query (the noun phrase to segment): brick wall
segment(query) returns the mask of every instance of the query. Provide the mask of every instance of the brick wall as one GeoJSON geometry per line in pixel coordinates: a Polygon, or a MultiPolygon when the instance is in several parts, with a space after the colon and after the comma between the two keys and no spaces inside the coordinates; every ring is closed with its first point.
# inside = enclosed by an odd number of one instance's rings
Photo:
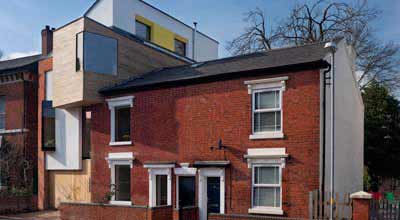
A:
{"type": "Polygon", "coordinates": [[[17,82],[4,84],[0,86],[0,95],[5,97],[6,103],[6,129],[18,129],[23,128],[24,124],[24,82],[21,81],[17,82]]]}
{"type": "Polygon", "coordinates": [[[370,205],[370,200],[354,199],[353,202],[353,215],[352,213],[353,220],[367,220],[369,219],[370,205]]]}
{"type": "MultiPolygon", "coordinates": [[[[319,142],[320,80],[318,69],[293,73],[277,74],[272,76],[256,77],[251,77],[183,86],[171,88],[163,88],[127,94],[135,96],[134,105],[131,111],[131,133],[133,144],[129,146],[109,146],[110,136],[110,113],[106,104],[93,105],[91,138],[92,142],[92,201],[100,201],[109,190],[110,180],[110,170],[105,158],[109,152],[134,152],[135,159],[131,177],[131,196],[133,204],[140,205],[148,205],[148,172],[143,166],[144,161],[152,161],[156,160],[183,162],[193,162],[197,160],[229,160],[232,164],[226,171],[226,188],[225,213],[246,213],[251,205],[251,173],[243,156],[249,148],[285,147],[287,152],[290,156],[283,171],[283,208],[286,216],[308,217],[308,192],[318,188],[319,182],[319,142]],[[283,94],[283,131],[286,137],[282,139],[256,140],[248,140],[251,132],[251,98],[243,81],[279,76],[289,76],[286,90],[283,94]],[[215,146],[220,138],[228,148],[225,153],[221,151],[211,151],[209,146],[215,146]]],[[[175,204],[175,187],[173,186],[173,204],[175,204]]]]}
{"type": "Polygon", "coordinates": [[[36,204],[36,196],[14,196],[10,197],[0,197],[0,215],[3,214],[15,213],[26,212],[31,211],[36,209],[35,205],[33,204],[36,204]]]}
{"type": "MultiPolygon", "coordinates": [[[[5,140],[15,146],[20,147],[24,158],[29,162],[29,167],[26,171],[27,180],[29,184],[33,183],[37,168],[37,147],[36,143],[37,135],[37,77],[36,72],[22,70],[24,80],[11,81],[0,85],[0,96],[5,96],[5,129],[10,131],[13,130],[15,131],[2,135],[5,140]]],[[[11,184],[16,187],[20,187],[21,183],[21,176],[12,175],[11,184]]],[[[22,173],[22,171],[16,171],[13,172],[17,172],[22,173]]]]}
{"type": "Polygon", "coordinates": [[[148,219],[151,220],[172,220],[173,218],[173,213],[172,206],[160,206],[162,207],[157,207],[149,208],[148,211],[148,219]]]}
{"type": "Polygon", "coordinates": [[[148,208],[144,206],[121,206],[104,204],[86,203],[62,203],[59,209],[62,220],[73,220],[77,219],[96,220],[172,220],[172,207],[168,206],[153,208],[148,208]]]}
{"type": "Polygon", "coordinates": [[[292,218],[276,216],[272,216],[252,215],[243,215],[231,214],[233,215],[227,214],[209,214],[208,219],[209,220],[306,220],[306,218],[292,218]]]}
{"type": "Polygon", "coordinates": [[[199,218],[198,207],[183,207],[185,208],[178,209],[174,209],[173,215],[173,219],[176,220],[198,220],[199,218]]]}
{"type": "Polygon", "coordinates": [[[38,67],[39,71],[38,82],[38,113],[37,111],[38,117],[38,133],[36,142],[38,147],[38,154],[37,152],[38,158],[38,209],[44,209],[48,208],[49,204],[49,194],[48,190],[49,182],[49,178],[48,173],[45,168],[45,153],[42,149],[42,122],[41,118],[42,112],[42,107],[41,103],[45,98],[45,73],[52,70],[52,58],[48,58],[40,61],[38,67]]]}

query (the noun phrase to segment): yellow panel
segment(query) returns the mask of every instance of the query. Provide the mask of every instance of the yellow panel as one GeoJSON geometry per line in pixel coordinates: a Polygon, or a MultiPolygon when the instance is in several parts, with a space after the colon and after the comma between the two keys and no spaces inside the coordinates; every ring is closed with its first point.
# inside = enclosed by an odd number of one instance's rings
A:
{"type": "Polygon", "coordinates": [[[59,206],[60,202],[67,201],[71,201],[90,202],[91,198],[90,190],[90,181],[91,165],[90,160],[82,160],[83,166],[81,171],[49,171],[50,187],[49,186],[50,194],[49,192],[50,206],[56,208],[59,206]]]}
{"type": "Polygon", "coordinates": [[[141,22],[151,27],[151,41],[156,44],[172,51],[176,50],[175,49],[174,40],[177,39],[183,42],[187,43],[188,41],[187,39],[151,21],[143,17],[144,16],[136,15],[136,20],[141,22]]]}
{"type": "Polygon", "coordinates": [[[154,27],[154,40],[153,42],[163,47],[173,51],[174,49],[174,39],[175,33],[172,32],[167,29],[155,24],[154,27]]]}

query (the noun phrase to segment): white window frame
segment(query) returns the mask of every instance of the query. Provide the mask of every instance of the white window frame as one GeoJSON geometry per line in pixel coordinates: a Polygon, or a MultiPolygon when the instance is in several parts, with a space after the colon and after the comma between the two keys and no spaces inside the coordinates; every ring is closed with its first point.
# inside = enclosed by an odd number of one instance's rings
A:
{"type": "MultiPolygon", "coordinates": [[[[189,168],[187,163],[187,167],[186,164],[181,164],[182,168],[175,168],[174,171],[176,178],[176,208],[179,209],[179,177],[183,176],[184,177],[194,177],[195,179],[195,185],[196,183],[196,178],[197,168],[189,168]]],[[[196,185],[195,187],[195,192],[196,190],[196,185]]]]}
{"type": "MultiPolygon", "coordinates": [[[[286,159],[289,155],[285,153],[287,152],[285,148],[249,148],[246,155],[244,156],[247,160],[248,166],[251,170],[252,181],[251,190],[251,206],[248,211],[249,213],[258,214],[268,214],[281,215],[283,214],[282,203],[283,200],[282,195],[283,191],[282,180],[282,172],[285,167],[286,161],[285,157],[286,159]],[[280,207],[254,207],[254,190],[253,192],[255,176],[254,167],[279,167],[279,175],[280,197],[280,207]]],[[[279,184],[259,184],[260,187],[277,187],[279,184]]]]}
{"type": "MultiPolygon", "coordinates": [[[[133,166],[133,162],[134,158],[132,152],[127,152],[125,153],[109,153],[108,157],[104,159],[106,159],[109,165],[109,167],[111,171],[111,182],[110,191],[113,192],[116,182],[115,181],[115,165],[129,165],[132,170],[133,166]]],[[[115,200],[115,195],[112,195],[111,199],[110,204],[119,205],[132,205],[132,201],[119,201],[115,200]]],[[[130,173],[131,174],[130,176],[132,180],[132,173],[130,173]]]]}
{"type": "MultiPolygon", "coordinates": [[[[133,102],[134,96],[124,96],[126,97],[121,97],[109,99],[106,99],[107,102],[109,107],[110,113],[110,141],[109,145],[112,146],[131,145],[132,143],[132,136],[130,136],[131,140],[129,141],[115,141],[115,133],[116,135],[115,128],[115,109],[119,107],[128,107],[132,108],[133,106],[133,102]]],[[[132,117],[131,120],[132,122],[132,117]]]]}
{"type": "Polygon", "coordinates": [[[249,209],[249,213],[270,214],[283,214],[282,207],[282,165],[280,164],[253,164],[251,169],[252,171],[252,176],[251,197],[251,208],[249,209]],[[280,200],[279,207],[267,206],[254,206],[254,188],[258,187],[265,188],[275,188],[279,187],[280,189],[280,200]],[[278,167],[279,171],[279,184],[256,184],[255,181],[255,168],[259,168],[261,167],[278,167]]]}
{"type": "Polygon", "coordinates": [[[280,77],[264,79],[247,81],[243,82],[248,86],[248,92],[251,97],[252,102],[251,105],[251,116],[252,120],[251,125],[252,134],[249,137],[250,140],[259,139],[280,138],[284,138],[283,127],[283,93],[286,89],[285,81],[289,79],[286,75],[285,77],[280,77]],[[255,132],[254,125],[255,127],[255,113],[268,112],[276,112],[280,110],[281,123],[279,131],[275,131],[255,132]],[[279,97],[280,99],[279,108],[262,109],[256,110],[255,107],[255,93],[269,92],[270,91],[279,91],[279,97]]]}
{"type": "Polygon", "coordinates": [[[157,207],[156,194],[156,186],[157,188],[156,181],[156,176],[159,175],[167,175],[167,204],[168,206],[172,205],[172,174],[171,169],[175,166],[172,164],[155,164],[153,165],[144,165],[144,168],[148,168],[149,178],[149,207],[157,207]]]}

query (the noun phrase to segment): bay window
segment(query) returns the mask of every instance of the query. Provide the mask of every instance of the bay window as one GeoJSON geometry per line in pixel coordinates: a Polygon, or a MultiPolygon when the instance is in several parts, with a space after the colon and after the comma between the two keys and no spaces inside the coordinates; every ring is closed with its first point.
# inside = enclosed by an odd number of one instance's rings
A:
{"type": "Polygon", "coordinates": [[[113,75],[117,75],[117,67],[118,63],[117,57],[118,43],[116,39],[106,36],[88,32],[82,32],[77,34],[76,39],[76,71],[85,71],[104,74],[113,75]]]}

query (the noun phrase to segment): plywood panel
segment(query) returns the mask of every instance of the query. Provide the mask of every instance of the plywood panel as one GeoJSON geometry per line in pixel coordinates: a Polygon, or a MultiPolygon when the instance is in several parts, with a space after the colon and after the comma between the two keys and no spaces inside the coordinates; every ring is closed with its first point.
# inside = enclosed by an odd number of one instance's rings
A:
{"type": "Polygon", "coordinates": [[[71,201],[90,202],[91,199],[90,186],[91,160],[83,160],[83,169],[80,171],[49,171],[49,177],[50,181],[49,188],[50,207],[57,208],[61,202],[66,201],[71,201]]]}

